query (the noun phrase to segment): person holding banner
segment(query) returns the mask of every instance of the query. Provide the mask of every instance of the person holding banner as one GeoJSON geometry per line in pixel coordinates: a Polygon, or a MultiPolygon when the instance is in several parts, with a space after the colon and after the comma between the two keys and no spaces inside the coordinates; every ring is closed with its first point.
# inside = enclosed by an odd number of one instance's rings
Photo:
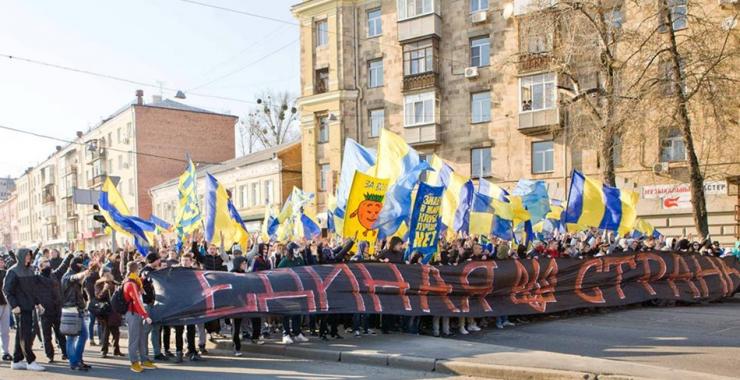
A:
{"type": "MultiPolygon", "coordinates": [[[[300,315],[284,316],[283,319],[283,335],[282,344],[292,344],[295,342],[303,343],[308,342],[308,338],[303,335],[301,322],[302,318],[300,315]]],[[[282,258],[277,268],[286,268],[300,266],[304,266],[305,262],[300,254],[300,246],[294,242],[288,244],[286,252],[286,256],[282,258]]]]}

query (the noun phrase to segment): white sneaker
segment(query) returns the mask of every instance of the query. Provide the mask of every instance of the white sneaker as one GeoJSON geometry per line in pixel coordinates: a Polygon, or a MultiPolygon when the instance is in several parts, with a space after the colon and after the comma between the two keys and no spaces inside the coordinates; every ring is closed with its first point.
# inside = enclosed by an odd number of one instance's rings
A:
{"type": "Polygon", "coordinates": [[[459,333],[462,335],[468,335],[469,333],[465,328],[461,327],[459,330],[459,333]]]}
{"type": "Polygon", "coordinates": [[[308,337],[307,339],[302,333],[295,337],[295,341],[299,342],[300,343],[305,343],[309,341],[308,337]]]}
{"type": "Polygon", "coordinates": [[[45,371],[45,368],[34,361],[34,362],[31,363],[27,365],[27,370],[41,372],[41,371],[45,371]]]}
{"type": "Polygon", "coordinates": [[[360,338],[361,336],[361,334],[359,330],[355,330],[354,332],[354,336],[357,338],[360,338]]]}
{"type": "Polygon", "coordinates": [[[14,370],[26,370],[27,368],[27,364],[25,361],[22,361],[18,362],[12,362],[10,368],[14,370]]]}
{"type": "Polygon", "coordinates": [[[482,330],[476,325],[471,325],[468,327],[468,331],[473,332],[478,332],[482,330]]]}
{"type": "Polygon", "coordinates": [[[239,351],[235,351],[234,356],[237,357],[241,357],[242,355],[243,354],[239,351]]]}
{"type": "Polygon", "coordinates": [[[293,344],[294,342],[289,335],[283,335],[282,343],[285,344],[293,344]]]}
{"type": "Polygon", "coordinates": [[[503,329],[504,327],[504,325],[499,323],[497,323],[496,326],[497,329],[503,329]]]}
{"type": "Polygon", "coordinates": [[[503,326],[515,326],[515,324],[514,323],[507,320],[508,321],[503,322],[503,326]]]}

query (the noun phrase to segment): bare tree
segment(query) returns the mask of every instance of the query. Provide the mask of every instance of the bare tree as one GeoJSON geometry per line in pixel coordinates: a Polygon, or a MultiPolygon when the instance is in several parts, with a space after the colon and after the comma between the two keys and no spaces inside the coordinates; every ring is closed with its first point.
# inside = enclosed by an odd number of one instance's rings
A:
{"type": "Polygon", "coordinates": [[[275,146],[297,139],[300,135],[297,124],[298,114],[295,104],[295,97],[286,92],[274,93],[266,90],[257,100],[257,105],[240,121],[239,128],[240,141],[242,154],[252,153],[258,150],[275,146]]]}
{"type": "MultiPolygon", "coordinates": [[[[694,225],[703,239],[709,235],[708,214],[704,189],[707,167],[702,165],[695,135],[697,131],[701,131],[700,139],[714,138],[715,142],[722,141],[724,146],[737,146],[737,116],[738,100],[736,94],[738,82],[737,60],[740,56],[737,37],[732,30],[738,18],[737,7],[731,12],[721,14],[716,8],[707,10],[707,4],[690,3],[673,0],[660,0],[657,5],[655,24],[659,31],[642,76],[646,78],[642,83],[643,93],[650,94],[650,103],[657,106],[664,105],[668,111],[663,114],[668,123],[679,128],[682,137],[688,166],[688,174],[691,191],[694,225]]],[[[703,160],[707,164],[712,153],[719,154],[718,150],[705,148],[703,160]]]]}

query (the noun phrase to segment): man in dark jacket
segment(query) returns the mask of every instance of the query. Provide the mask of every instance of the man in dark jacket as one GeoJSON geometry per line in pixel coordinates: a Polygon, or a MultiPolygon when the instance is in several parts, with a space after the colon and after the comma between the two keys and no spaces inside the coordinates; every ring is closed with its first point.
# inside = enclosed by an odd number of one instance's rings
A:
{"type": "Polygon", "coordinates": [[[403,240],[397,236],[393,236],[391,239],[387,249],[383,250],[378,256],[379,261],[381,262],[399,264],[404,264],[404,257],[403,240]]]}
{"type": "Polygon", "coordinates": [[[6,274],[4,281],[3,291],[14,315],[17,325],[14,354],[11,369],[21,370],[44,371],[43,367],[36,363],[36,358],[32,350],[33,342],[33,310],[38,303],[34,278],[35,274],[31,268],[33,258],[32,250],[21,248],[16,255],[17,263],[10,268],[6,274]]]}
{"type": "MultiPolygon", "coordinates": [[[[63,259],[60,255],[60,252],[56,249],[52,249],[50,255],[49,261],[52,269],[56,269],[60,267],[60,266],[64,260],[63,259]]],[[[61,272],[64,273],[64,271],[61,272]]]]}
{"type": "Polygon", "coordinates": [[[12,361],[12,357],[9,351],[9,345],[10,339],[9,335],[10,327],[10,320],[11,308],[4,296],[2,289],[3,289],[3,284],[6,273],[6,264],[5,257],[0,257],[0,347],[3,361],[12,361]]]}
{"type": "Polygon", "coordinates": [[[61,313],[62,305],[61,278],[68,268],[72,259],[72,255],[68,255],[56,269],[52,267],[51,260],[43,259],[39,260],[39,274],[36,278],[37,282],[38,296],[40,304],[44,307],[44,312],[40,317],[41,326],[45,353],[50,363],[54,362],[54,342],[52,339],[52,330],[61,348],[62,354],[62,360],[67,360],[66,345],[66,337],[60,333],[61,313]]]}

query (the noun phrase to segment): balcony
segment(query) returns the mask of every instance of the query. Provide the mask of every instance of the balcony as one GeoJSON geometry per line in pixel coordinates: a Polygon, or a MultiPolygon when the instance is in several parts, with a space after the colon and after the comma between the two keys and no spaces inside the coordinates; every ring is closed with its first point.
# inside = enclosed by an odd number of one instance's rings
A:
{"type": "Polygon", "coordinates": [[[42,194],[42,203],[44,204],[51,203],[55,202],[54,188],[54,184],[48,184],[43,187],[42,194]]]}
{"type": "Polygon", "coordinates": [[[87,164],[91,164],[99,160],[105,159],[106,155],[105,143],[103,139],[98,140],[93,140],[86,142],[85,156],[87,164]]]}
{"type": "Polygon", "coordinates": [[[77,218],[77,214],[76,205],[73,200],[72,198],[68,198],[65,203],[66,215],[67,219],[75,219],[77,218]]]}
{"type": "Polygon", "coordinates": [[[435,88],[439,86],[439,74],[435,72],[427,72],[418,74],[404,76],[403,81],[403,92],[407,92],[424,89],[431,88],[435,88]]]}
{"type": "Polygon", "coordinates": [[[552,130],[554,128],[560,128],[560,112],[559,108],[552,108],[550,109],[544,109],[540,110],[523,112],[519,113],[518,130],[522,133],[528,135],[535,135],[552,130]]]}
{"type": "Polygon", "coordinates": [[[420,125],[421,126],[404,127],[404,138],[407,143],[412,146],[432,145],[441,144],[440,124],[436,124],[420,125]]]}
{"type": "Polygon", "coordinates": [[[518,73],[526,73],[542,71],[548,71],[553,60],[553,58],[550,52],[543,52],[531,53],[527,52],[519,55],[518,68],[518,73]]]}
{"type": "Polygon", "coordinates": [[[107,177],[107,175],[103,174],[95,176],[91,179],[88,180],[88,187],[91,188],[101,187],[107,177]]]}
{"type": "Polygon", "coordinates": [[[432,13],[398,21],[398,38],[399,42],[404,42],[431,36],[436,36],[441,39],[442,33],[442,24],[441,17],[437,13],[432,13]]]}

